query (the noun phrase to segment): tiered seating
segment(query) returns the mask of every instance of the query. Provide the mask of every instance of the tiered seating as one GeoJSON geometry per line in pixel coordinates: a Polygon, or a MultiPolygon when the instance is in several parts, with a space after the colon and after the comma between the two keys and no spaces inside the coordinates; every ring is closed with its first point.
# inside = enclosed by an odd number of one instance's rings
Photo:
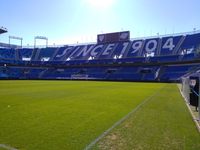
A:
{"type": "Polygon", "coordinates": [[[159,56],[151,57],[149,58],[149,62],[158,62],[156,63],[163,62],[176,62],[180,61],[180,55],[170,55],[168,56],[159,56]]]}
{"type": "Polygon", "coordinates": [[[149,81],[160,80],[164,81],[177,80],[195,66],[185,64],[188,63],[198,63],[200,42],[200,33],[192,33],[185,35],[170,36],[142,39],[138,39],[131,41],[100,44],[95,44],[59,47],[53,48],[18,49],[0,48],[0,64],[2,66],[0,73],[0,78],[9,78],[46,79],[70,79],[83,78],[105,80],[145,80],[149,81]],[[150,72],[140,72],[146,69],[150,72]],[[180,63],[184,62],[184,64],[180,63]]]}
{"type": "Polygon", "coordinates": [[[43,72],[44,71],[47,69],[43,68],[29,68],[31,69],[26,69],[24,73],[26,77],[26,78],[33,79],[41,79],[42,78],[41,75],[43,72]]]}
{"type": "Polygon", "coordinates": [[[162,38],[162,47],[161,47],[159,55],[162,56],[164,56],[176,54],[177,49],[179,49],[179,48],[183,41],[182,41],[184,38],[184,36],[178,36],[174,37],[170,36],[172,37],[166,37],[162,38]]]}
{"type": "Polygon", "coordinates": [[[46,79],[71,79],[73,75],[82,74],[84,73],[80,71],[83,69],[77,68],[72,68],[70,69],[49,69],[45,70],[43,74],[42,73],[41,78],[46,79]]]}
{"type": "Polygon", "coordinates": [[[139,70],[139,67],[121,67],[119,68],[112,68],[113,72],[109,73],[108,74],[107,72],[108,76],[107,78],[111,80],[139,80],[141,79],[141,75],[138,70],[139,70]]]}
{"type": "Polygon", "coordinates": [[[37,58],[36,59],[36,60],[41,61],[49,61],[53,56],[57,49],[58,48],[42,48],[40,51],[40,52],[37,58]]]}
{"type": "Polygon", "coordinates": [[[106,79],[106,74],[107,76],[106,69],[105,67],[98,68],[94,67],[95,68],[88,68],[86,73],[89,75],[88,78],[95,79],[102,79],[100,80],[106,79]]]}
{"type": "Polygon", "coordinates": [[[25,48],[23,49],[18,49],[18,52],[19,60],[24,61],[30,61],[31,60],[32,52],[33,54],[33,49],[29,49],[25,48]]]}
{"type": "Polygon", "coordinates": [[[166,66],[162,69],[164,69],[164,72],[160,78],[160,80],[166,81],[165,80],[171,81],[178,80],[179,80],[181,76],[182,76],[187,73],[193,70],[195,68],[200,66],[198,65],[174,65],[172,66],[166,66]]]}
{"type": "Polygon", "coordinates": [[[14,67],[0,67],[0,77],[3,78],[11,78],[15,79],[20,78],[23,76],[23,73],[21,69],[14,67]]]}
{"type": "Polygon", "coordinates": [[[183,61],[191,61],[195,59],[199,59],[197,58],[195,53],[191,53],[189,54],[183,55],[182,59],[180,60],[183,61]]]}
{"type": "Polygon", "coordinates": [[[1,48],[0,49],[0,59],[3,60],[15,60],[15,50],[13,49],[9,49],[5,48],[7,49],[1,48]]]}
{"type": "Polygon", "coordinates": [[[129,43],[130,45],[129,49],[124,52],[123,58],[130,58],[142,56],[140,55],[142,50],[142,49],[144,45],[144,40],[135,40],[131,43],[129,43]]]}

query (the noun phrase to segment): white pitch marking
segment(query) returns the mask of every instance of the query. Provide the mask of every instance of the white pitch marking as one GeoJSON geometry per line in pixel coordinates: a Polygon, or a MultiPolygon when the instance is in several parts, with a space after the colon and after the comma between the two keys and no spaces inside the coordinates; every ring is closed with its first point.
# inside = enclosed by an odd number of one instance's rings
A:
{"type": "Polygon", "coordinates": [[[0,144],[0,148],[3,148],[7,150],[19,150],[17,149],[12,147],[4,144],[0,144]]]}
{"type": "Polygon", "coordinates": [[[158,94],[159,94],[159,93],[165,86],[162,87],[162,88],[157,91],[149,97],[147,98],[135,108],[125,116],[118,121],[112,126],[104,132],[98,137],[88,145],[86,146],[84,150],[89,150],[99,141],[104,137],[112,130],[117,126],[123,122],[133,114],[142,106],[158,94]]]}

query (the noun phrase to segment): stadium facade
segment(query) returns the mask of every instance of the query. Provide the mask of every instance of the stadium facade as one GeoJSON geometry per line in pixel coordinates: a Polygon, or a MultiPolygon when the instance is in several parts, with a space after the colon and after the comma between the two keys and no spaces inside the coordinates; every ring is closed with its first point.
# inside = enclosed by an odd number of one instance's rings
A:
{"type": "Polygon", "coordinates": [[[200,32],[195,32],[147,38],[129,40],[129,32],[116,33],[120,36],[114,39],[112,34],[98,35],[98,40],[96,44],[74,45],[76,46],[67,45],[60,47],[32,48],[0,48],[0,79],[65,79],[103,80],[128,81],[147,81],[170,82],[179,82],[182,76],[195,72],[200,68],[200,32]]]}

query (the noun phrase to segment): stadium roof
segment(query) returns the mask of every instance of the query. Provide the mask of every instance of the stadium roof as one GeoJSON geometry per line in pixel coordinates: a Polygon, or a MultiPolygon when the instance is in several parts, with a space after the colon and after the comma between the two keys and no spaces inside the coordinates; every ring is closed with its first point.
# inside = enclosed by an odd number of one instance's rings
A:
{"type": "Polygon", "coordinates": [[[7,29],[3,27],[0,27],[0,34],[6,33],[7,31],[7,29]]]}

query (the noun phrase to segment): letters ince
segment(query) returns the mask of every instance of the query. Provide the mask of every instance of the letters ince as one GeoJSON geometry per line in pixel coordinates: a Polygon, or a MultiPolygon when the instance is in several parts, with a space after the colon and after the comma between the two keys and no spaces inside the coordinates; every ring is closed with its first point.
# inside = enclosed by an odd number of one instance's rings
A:
{"type": "Polygon", "coordinates": [[[69,54],[69,50],[71,52],[69,57],[75,59],[87,59],[91,57],[95,59],[101,58],[105,58],[114,59],[110,57],[125,58],[137,57],[156,56],[162,56],[171,55],[175,53],[175,50],[180,48],[181,46],[180,41],[182,41],[182,36],[177,36],[175,37],[171,37],[157,38],[142,40],[137,40],[126,42],[116,42],[105,44],[98,44],[78,46],[73,47],[73,50],[71,47],[67,48],[63,51],[57,53],[56,57],[61,57],[65,56],[69,54]]]}

